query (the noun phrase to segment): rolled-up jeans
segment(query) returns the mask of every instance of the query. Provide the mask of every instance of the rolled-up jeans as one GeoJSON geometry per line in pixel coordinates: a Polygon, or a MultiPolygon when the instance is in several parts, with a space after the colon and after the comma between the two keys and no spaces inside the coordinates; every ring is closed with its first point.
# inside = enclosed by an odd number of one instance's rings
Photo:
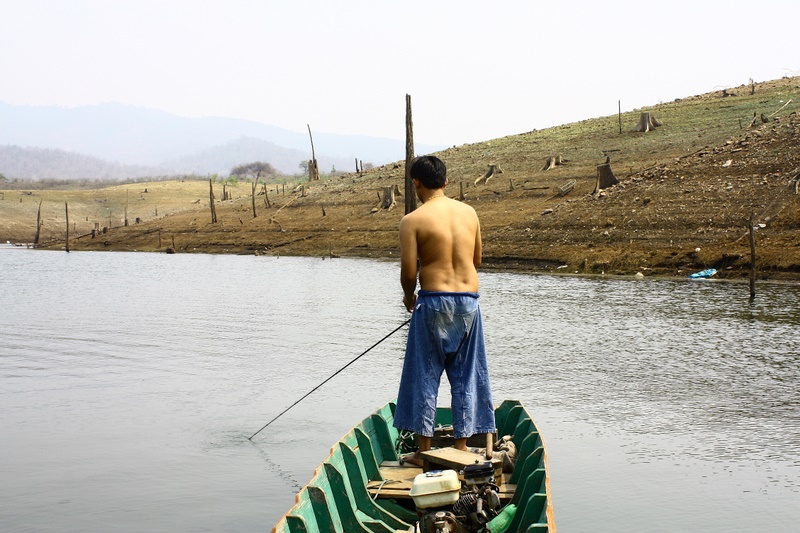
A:
{"type": "Polygon", "coordinates": [[[427,437],[433,437],[438,390],[442,372],[446,372],[450,384],[454,437],[462,438],[495,431],[494,411],[489,380],[481,316],[477,293],[419,291],[410,324],[404,362],[394,418],[394,426],[427,437]]]}

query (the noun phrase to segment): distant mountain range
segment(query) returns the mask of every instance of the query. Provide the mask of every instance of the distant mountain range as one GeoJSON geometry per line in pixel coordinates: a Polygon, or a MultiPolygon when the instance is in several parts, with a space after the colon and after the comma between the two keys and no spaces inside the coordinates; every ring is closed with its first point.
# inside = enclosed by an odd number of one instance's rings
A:
{"type": "MultiPolygon", "coordinates": [[[[8,178],[57,179],[116,179],[189,173],[202,174],[215,173],[226,176],[235,165],[264,160],[286,175],[301,172],[299,164],[312,158],[308,135],[252,121],[219,117],[185,118],[161,111],[114,103],[73,108],[18,106],[0,103],[0,172],[8,178]]],[[[355,160],[377,165],[405,159],[405,140],[313,132],[317,158],[321,172],[326,173],[333,169],[355,171],[355,160]]],[[[445,146],[416,145],[417,153],[428,153],[440,150],[445,146]]]]}

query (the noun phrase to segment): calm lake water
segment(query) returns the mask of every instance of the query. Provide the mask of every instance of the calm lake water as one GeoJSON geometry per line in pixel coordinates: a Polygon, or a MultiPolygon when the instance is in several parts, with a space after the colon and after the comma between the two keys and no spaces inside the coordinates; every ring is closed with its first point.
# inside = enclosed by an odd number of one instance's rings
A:
{"type": "MultiPolygon", "coordinates": [[[[408,318],[401,304],[398,264],[364,260],[127,253],[74,253],[33,251],[3,245],[0,256],[0,532],[139,531],[269,531],[337,439],[370,412],[396,396],[406,330],[396,333],[249,441],[248,436],[408,318]]],[[[561,532],[782,532],[797,531],[800,523],[800,286],[761,284],[751,305],[746,285],[712,282],[590,279],[483,272],[481,293],[495,402],[519,398],[535,418],[548,446],[556,522],[561,532]]],[[[445,387],[439,403],[449,403],[445,387]]]]}

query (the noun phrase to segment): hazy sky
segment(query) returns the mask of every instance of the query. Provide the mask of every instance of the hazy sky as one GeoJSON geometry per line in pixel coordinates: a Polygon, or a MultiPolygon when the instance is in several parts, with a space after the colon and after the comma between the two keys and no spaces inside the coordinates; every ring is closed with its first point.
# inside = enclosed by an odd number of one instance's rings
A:
{"type": "Polygon", "coordinates": [[[411,94],[416,142],[459,145],[616,113],[619,99],[624,110],[747,83],[800,74],[800,49],[796,35],[800,4],[797,0],[540,1],[294,0],[0,0],[0,101],[13,104],[74,106],[107,102],[117,102],[167,111],[184,116],[224,116],[248,119],[303,132],[309,123],[313,130],[403,139],[406,94],[411,94]]]}

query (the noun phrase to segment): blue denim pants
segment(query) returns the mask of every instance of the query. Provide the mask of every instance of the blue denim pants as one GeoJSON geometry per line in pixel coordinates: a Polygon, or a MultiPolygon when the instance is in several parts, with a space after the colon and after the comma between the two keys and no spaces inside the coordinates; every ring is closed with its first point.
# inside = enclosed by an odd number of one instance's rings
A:
{"type": "Polygon", "coordinates": [[[433,436],[438,390],[442,372],[446,372],[451,388],[454,437],[459,438],[495,431],[494,411],[489,380],[481,316],[477,293],[460,293],[420,291],[412,315],[394,420],[395,427],[429,437],[433,436]]]}

